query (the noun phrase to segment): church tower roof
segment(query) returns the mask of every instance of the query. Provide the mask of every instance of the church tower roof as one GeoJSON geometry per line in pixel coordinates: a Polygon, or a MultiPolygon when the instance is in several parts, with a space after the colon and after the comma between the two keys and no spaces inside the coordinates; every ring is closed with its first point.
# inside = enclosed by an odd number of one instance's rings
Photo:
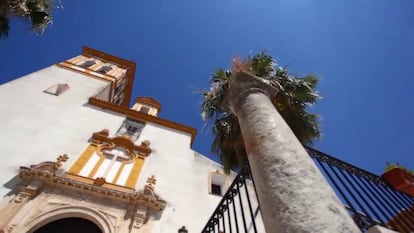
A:
{"type": "Polygon", "coordinates": [[[152,97],[147,96],[145,97],[138,97],[135,99],[135,103],[140,103],[148,105],[157,109],[158,111],[158,113],[161,109],[161,103],[154,98],[152,97]]]}

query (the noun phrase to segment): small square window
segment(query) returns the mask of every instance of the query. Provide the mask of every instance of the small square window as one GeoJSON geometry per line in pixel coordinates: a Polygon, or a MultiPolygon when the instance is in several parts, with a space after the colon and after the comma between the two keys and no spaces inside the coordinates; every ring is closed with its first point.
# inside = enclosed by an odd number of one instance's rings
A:
{"type": "Polygon", "coordinates": [[[128,133],[131,134],[135,134],[137,132],[138,128],[134,126],[128,126],[127,129],[128,133]]]}
{"type": "Polygon", "coordinates": [[[52,86],[45,90],[43,91],[46,93],[58,96],[64,92],[69,89],[69,85],[65,83],[66,84],[56,84],[52,86]]]}
{"type": "Polygon", "coordinates": [[[126,119],[118,130],[116,134],[117,136],[128,135],[132,137],[133,141],[136,141],[144,127],[144,124],[142,123],[126,119]]]}
{"type": "Polygon", "coordinates": [[[219,196],[223,195],[221,193],[221,186],[216,184],[211,184],[211,192],[212,194],[221,195],[219,196]]]}
{"type": "Polygon", "coordinates": [[[223,174],[218,170],[215,171],[210,173],[209,176],[208,181],[209,187],[208,189],[210,194],[218,195],[220,196],[224,195],[227,185],[227,179],[226,175],[223,174]]]}
{"type": "Polygon", "coordinates": [[[150,108],[148,107],[143,106],[140,108],[140,112],[147,113],[148,114],[150,110],[150,108]]]}

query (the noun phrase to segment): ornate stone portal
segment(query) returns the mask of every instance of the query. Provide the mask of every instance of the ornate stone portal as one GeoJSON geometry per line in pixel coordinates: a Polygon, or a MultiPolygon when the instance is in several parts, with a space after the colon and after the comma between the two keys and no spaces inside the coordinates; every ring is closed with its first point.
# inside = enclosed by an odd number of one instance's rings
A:
{"type": "MultiPolygon", "coordinates": [[[[156,214],[165,208],[166,202],[159,198],[154,192],[156,180],[154,176],[149,177],[143,191],[137,191],[133,188],[107,183],[103,177],[91,179],[68,173],[62,169],[63,164],[69,157],[65,154],[59,156],[55,162],[45,162],[27,167],[20,167],[19,176],[21,181],[15,190],[15,194],[10,196],[8,203],[3,204],[0,208],[0,232],[14,233],[33,232],[41,226],[59,219],[74,217],[84,218],[94,223],[105,233],[114,233],[121,232],[138,233],[151,228],[156,214]]],[[[139,149],[141,156],[150,154],[149,142],[145,141],[141,146],[135,146],[134,149],[139,149]]],[[[110,142],[116,141],[127,142],[119,138],[110,139],[100,133],[92,139],[110,142]]],[[[134,146],[127,143],[124,147],[131,148],[134,146]]]]}

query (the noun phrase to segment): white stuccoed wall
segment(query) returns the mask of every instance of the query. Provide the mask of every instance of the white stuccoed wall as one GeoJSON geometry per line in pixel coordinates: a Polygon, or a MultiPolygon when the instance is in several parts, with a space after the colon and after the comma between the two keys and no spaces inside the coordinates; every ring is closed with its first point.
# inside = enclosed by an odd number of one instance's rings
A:
{"type": "MultiPolygon", "coordinates": [[[[105,113],[101,110],[87,105],[88,98],[100,93],[109,83],[55,66],[51,66],[22,77],[11,82],[0,85],[0,97],[1,101],[0,108],[0,162],[1,166],[0,175],[0,183],[5,184],[18,174],[19,166],[28,166],[46,161],[56,161],[56,157],[65,153],[69,156],[69,161],[63,166],[68,169],[87,146],[92,133],[107,128],[113,133],[119,128],[124,118],[120,115],[109,113],[105,113]],[[44,90],[57,83],[67,83],[71,88],[59,96],[43,93],[44,90]]],[[[14,184],[0,186],[0,195],[3,196],[10,191],[14,184]]]]}
{"type": "MultiPolygon", "coordinates": [[[[148,140],[151,142],[152,153],[146,160],[137,185],[138,190],[143,189],[147,177],[154,175],[157,179],[157,183],[155,186],[156,193],[167,202],[167,207],[163,212],[159,221],[154,224],[153,233],[170,232],[174,232],[184,225],[191,232],[200,232],[218,204],[222,197],[210,194],[208,192],[209,185],[208,180],[209,173],[219,170],[222,172],[222,167],[218,164],[190,149],[190,135],[174,130],[153,124],[147,123],[137,141],[148,140]]],[[[264,232],[260,216],[257,222],[260,232],[264,232]]],[[[229,186],[235,176],[234,174],[227,178],[229,186]]],[[[255,198],[252,198],[253,205],[257,206],[255,198]]],[[[254,195],[254,190],[250,187],[250,193],[254,195]]],[[[247,206],[245,202],[245,211],[247,211],[247,206]]],[[[241,216],[239,220],[241,223],[241,216]]]]}
{"type": "MultiPolygon", "coordinates": [[[[110,130],[110,136],[112,138],[126,117],[122,115],[105,111],[87,104],[88,98],[102,92],[109,84],[104,81],[93,78],[55,66],[51,66],[0,86],[0,98],[2,103],[0,107],[0,172],[0,195],[4,196],[15,187],[17,179],[12,180],[18,173],[19,166],[28,166],[46,161],[55,161],[57,156],[66,153],[70,159],[64,164],[64,169],[69,169],[89,144],[92,133],[106,128],[110,130]],[[57,83],[67,83],[71,88],[59,96],[48,94],[42,91],[57,83]]],[[[184,224],[190,232],[200,232],[218,204],[222,197],[214,195],[208,193],[209,187],[208,177],[210,173],[221,169],[220,165],[199,154],[191,149],[191,136],[186,133],[155,124],[147,123],[136,143],[140,144],[143,140],[150,140],[152,152],[146,160],[136,187],[137,191],[143,190],[147,178],[154,174],[156,178],[155,192],[167,202],[167,206],[160,216],[154,222],[152,232],[156,233],[167,232],[175,232],[184,224]]],[[[228,186],[232,181],[234,175],[228,178],[228,186]]],[[[260,216],[257,224],[261,225],[260,216]]]]}
{"type": "Polygon", "coordinates": [[[190,232],[199,232],[210,216],[222,197],[208,194],[208,177],[209,173],[221,168],[215,163],[207,159],[190,149],[190,135],[164,127],[152,124],[147,124],[144,128],[139,140],[150,140],[153,152],[146,160],[136,189],[142,189],[145,184],[146,178],[153,175],[158,179],[155,188],[156,193],[167,202],[167,207],[163,212],[160,221],[154,224],[153,232],[173,232],[172,230],[177,230],[184,224],[190,232]]]}

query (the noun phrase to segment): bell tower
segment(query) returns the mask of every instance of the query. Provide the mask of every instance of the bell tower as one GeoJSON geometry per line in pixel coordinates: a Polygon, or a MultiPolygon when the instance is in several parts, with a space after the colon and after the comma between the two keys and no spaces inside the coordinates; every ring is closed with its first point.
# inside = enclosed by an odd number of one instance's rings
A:
{"type": "Polygon", "coordinates": [[[135,73],[136,64],[133,62],[87,47],[83,47],[82,54],[63,62],[59,63],[58,66],[77,72],[83,73],[89,77],[102,80],[110,84],[110,85],[95,96],[94,97],[108,102],[127,107],[129,106],[135,73]]]}

